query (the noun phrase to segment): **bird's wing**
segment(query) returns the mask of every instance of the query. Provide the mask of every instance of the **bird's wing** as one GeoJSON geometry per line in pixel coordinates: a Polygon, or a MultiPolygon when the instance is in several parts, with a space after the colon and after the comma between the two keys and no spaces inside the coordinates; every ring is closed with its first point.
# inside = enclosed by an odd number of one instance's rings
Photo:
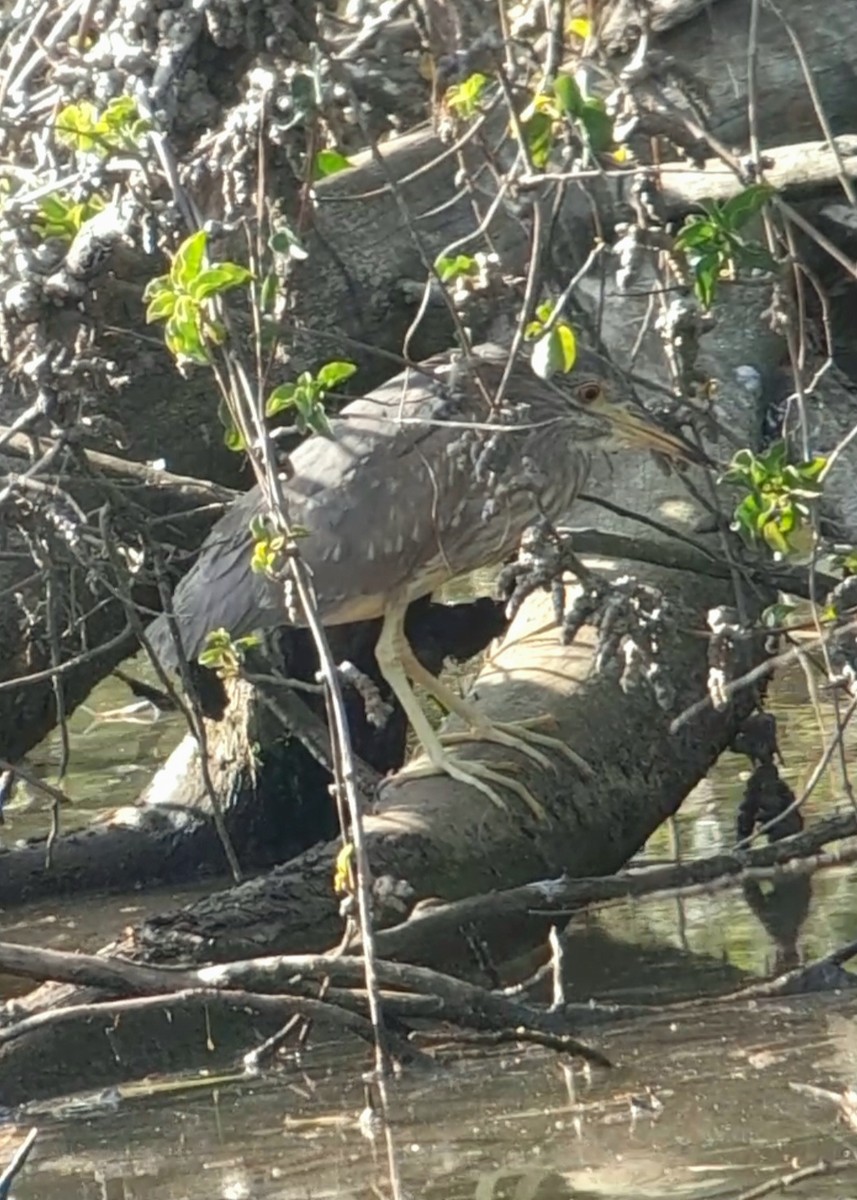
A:
{"type": "MultiPolygon", "coordinates": [[[[375,616],[383,610],[383,594],[407,580],[424,551],[419,538],[426,536],[423,514],[431,512],[436,484],[426,463],[437,459],[437,429],[432,420],[457,411],[440,379],[412,368],[365,397],[348,404],[332,422],[332,437],[313,436],[301,444],[290,457],[291,475],[283,487],[290,522],[307,530],[300,549],[312,572],[323,618],[329,623],[375,616]]],[[[188,659],[196,658],[209,632],[222,626],[235,636],[286,622],[280,586],[250,568],[252,549],[251,520],[264,512],[264,496],[257,486],[234,502],[203,543],[197,562],[175,590],[172,607],[188,659]]],[[[167,622],[162,616],[147,631],[156,651],[168,663],[175,657],[167,622]]]]}

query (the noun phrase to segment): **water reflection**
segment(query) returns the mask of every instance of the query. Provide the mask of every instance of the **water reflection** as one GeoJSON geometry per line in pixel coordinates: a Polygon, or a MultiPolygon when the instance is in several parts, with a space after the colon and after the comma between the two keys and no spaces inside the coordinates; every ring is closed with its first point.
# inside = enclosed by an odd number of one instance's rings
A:
{"type": "MultiPolygon", "coordinates": [[[[656,1019],[610,1034],[609,1047],[621,1066],[615,1071],[577,1080],[573,1097],[555,1056],[541,1051],[462,1058],[439,1071],[431,1081],[404,1078],[393,1087],[393,1135],[405,1195],[451,1200],[561,1200],[572,1196],[687,1197],[695,1200],[722,1195],[825,1155],[839,1158],[848,1144],[834,1126],[833,1113],[789,1089],[789,1081],[831,1078],[824,1065],[836,1043],[827,1030],[828,1013],[843,1006],[841,999],[817,997],[755,1009],[725,1010],[669,1021],[656,1019]]],[[[164,1200],[246,1196],[267,1200],[352,1200],[390,1195],[383,1144],[367,1141],[357,1126],[363,1096],[358,1076],[366,1061],[317,1053],[265,1080],[151,1097],[129,1097],[102,1115],[43,1119],[38,1154],[17,1192],[21,1200],[67,1200],[71,1197],[164,1200]]],[[[857,1174],[849,1180],[814,1181],[809,1196],[853,1195],[857,1174]]]]}
{"type": "MultiPolygon", "coordinates": [[[[405,1195],[457,1200],[565,1200],[571,1197],[721,1197],[810,1162],[856,1149],[857,1136],[836,1128],[834,1111],[791,1090],[790,1082],[818,1083],[841,1089],[857,1071],[841,1049],[853,1033],[857,999],[833,994],[714,1010],[603,1030],[602,1043],[620,1067],[586,1080],[547,1052],[461,1056],[430,1080],[406,1078],[393,1086],[393,1137],[405,1195]]],[[[310,1050],[303,1061],[289,1060],[271,1077],[165,1090],[125,1087],[87,1109],[33,1114],[42,1131],[33,1160],[15,1192],[21,1200],[193,1200],[197,1197],[358,1200],[391,1195],[384,1144],[365,1140],[358,1127],[365,1060],[339,1048],[310,1050]]],[[[570,1000],[608,999],[656,1005],[700,992],[730,990],[748,979],[818,956],[857,937],[853,871],[844,867],[801,879],[688,896],[615,903],[575,919],[568,952],[570,1000]]],[[[71,789],[80,803],[80,824],[101,806],[132,798],[151,765],[180,730],[169,717],[150,727],[112,725],[75,733],[71,789]]],[[[677,814],[674,830],[662,827],[637,858],[641,862],[688,860],[732,847],[747,760],[727,754],[677,814]]],[[[93,947],[113,937],[123,925],[180,899],[173,888],[166,895],[39,906],[0,917],[3,934],[45,945],[93,947]]],[[[823,744],[799,674],[779,679],[774,696],[787,782],[800,794],[823,744]]],[[[841,782],[834,771],[817,788],[805,813],[807,824],[843,804],[841,782]]],[[[857,1194],[856,1176],[812,1180],[800,1194],[821,1197],[857,1194]]],[[[16,837],[44,830],[44,817],[12,810],[7,834],[16,837]]],[[[128,701],[127,692],[114,680],[92,705],[112,709],[128,701]]],[[[0,1164],[29,1125],[27,1116],[18,1131],[0,1125],[0,1164]]]]}

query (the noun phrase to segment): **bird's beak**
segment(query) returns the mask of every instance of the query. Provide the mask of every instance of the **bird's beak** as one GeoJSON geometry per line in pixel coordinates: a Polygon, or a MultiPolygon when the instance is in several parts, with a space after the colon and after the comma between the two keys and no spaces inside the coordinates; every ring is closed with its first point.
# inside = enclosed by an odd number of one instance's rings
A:
{"type": "Polygon", "coordinates": [[[707,455],[700,449],[687,441],[679,435],[667,431],[652,418],[623,408],[618,408],[611,412],[610,419],[619,440],[626,443],[630,448],[646,449],[665,456],[671,460],[693,465],[714,465],[707,455]]]}

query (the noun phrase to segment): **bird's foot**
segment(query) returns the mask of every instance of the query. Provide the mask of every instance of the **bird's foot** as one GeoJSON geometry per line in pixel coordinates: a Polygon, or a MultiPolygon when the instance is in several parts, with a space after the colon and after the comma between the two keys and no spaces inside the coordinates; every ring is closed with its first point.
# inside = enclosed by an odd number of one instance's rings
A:
{"type": "Polygon", "coordinates": [[[534,730],[533,725],[555,724],[554,718],[547,715],[510,722],[491,722],[481,715],[474,713],[470,722],[471,730],[467,732],[450,732],[439,735],[443,744],[453,744],[472,741],[487,741],[502,745],[524,754],[544,768],[556,770],[556,764],[536,747],[541,746],[565,757],[586,778],[593,777],[593,769],[587,761],[559,738],[534,730]]]}
{"type": "Polygon", "coordinates": [[[538,820],[547,820],[547,812],[526,786],[505,773],[478,762],[457,760],[441,750],[439,754],[435,752],[431,756],[425,755],[405,765],[398,773],[399,777],[405,776],[412,778],[446,774],[457,781],[473,787],[485,795],[504,812],[508,812],[508,805],[496,788],[501,787],[514,793],[528,806],[538,820]]]}

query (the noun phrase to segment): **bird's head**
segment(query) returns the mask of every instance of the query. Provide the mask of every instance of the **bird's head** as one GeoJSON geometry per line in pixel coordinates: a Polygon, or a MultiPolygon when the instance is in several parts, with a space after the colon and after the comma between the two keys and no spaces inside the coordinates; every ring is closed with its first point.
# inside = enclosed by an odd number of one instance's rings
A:
{"type": "Polygon", "coordinates": [[[575,440],[593,450],[615,451],[629,449],[653,451],[675,461],[700,465],[709,462],[703,452],[676,433],[663,426],[635,400],[627,383],[606,359],[591,351],[580,349],[573,369],[567,375],[554,377],[542,386],[551,390],[556,414],[575,440]]]}

